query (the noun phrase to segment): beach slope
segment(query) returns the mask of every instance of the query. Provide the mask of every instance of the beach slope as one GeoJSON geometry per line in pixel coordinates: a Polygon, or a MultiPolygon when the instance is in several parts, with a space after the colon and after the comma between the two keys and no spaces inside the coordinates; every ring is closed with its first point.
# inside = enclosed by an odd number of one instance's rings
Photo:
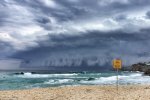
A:
{"type": "Polygon", "coordinates": [[[42,88],[23,90],[14,90],[4,91],[0,91],[0,100],[150,100],[150,85],[128,85],[124,86],[119,86],[118,94],[115,86],[71,86],[65,87],[47,88],[42,88]]]}

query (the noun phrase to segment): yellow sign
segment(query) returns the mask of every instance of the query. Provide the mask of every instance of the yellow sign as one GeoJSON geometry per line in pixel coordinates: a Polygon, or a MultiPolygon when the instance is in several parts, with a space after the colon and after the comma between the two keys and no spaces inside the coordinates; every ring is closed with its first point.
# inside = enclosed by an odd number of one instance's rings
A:
{"type": "Polygon", "coordinates": [[[120,59],[114,59],[113,62],[113,68],[116,69],[121,69],[122,65],[122,60],[120,59]]]}

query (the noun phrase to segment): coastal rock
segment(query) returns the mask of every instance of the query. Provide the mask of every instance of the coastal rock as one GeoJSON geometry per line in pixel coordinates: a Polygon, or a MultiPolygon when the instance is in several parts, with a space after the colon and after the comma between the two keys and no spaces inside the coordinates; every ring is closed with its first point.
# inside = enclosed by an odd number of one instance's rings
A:
{"type": "Polygon", "coordinates": [[[122,69],[120,70],[125,71],[138,71],[143,72],[147,69],[146,66],[148,66],[144,63],[136,63],[138,64],[134,64],[130,66],[126,67],[122,67],[122,69]]]}
{"type": "Polygon", "coordinates": [[[23,72],[20,72],[16,73],[13,74],[17,75],[23,75],[25,73],[23,72]]]}
{"type": "Polygon", "coordinates": [[[150,76],[150,62],[144,62],[142,63],[133,64],[133,65],[127,67],[123,66],[121,70],[122,71],[135,71],[144,72],[144,75],[146,75],[150,76]]]}
{"type": "Polygon", "coordinates": [[[144,74],[145,75],[149,75],[150,77],[150,69],[149,69],[145,71],[144,74]]]}
{"type": "Polygon", "coordinates": [[[91,77],[87,79],[89,80],[87,81],[91,81],[96,79],[91,77]]]}
{"type": "Polygon", "coordinates": [[[131,67],[131,71],[141,71],[141,72],[145,71],[145,67],[146,65],[142,63],[137,63],[139,64],[133,64],[131,67]]]}
{"type": "Polygon", "coordinates": [[[150,67],[149,63],[139,63],[137,64],[133,64],[131,67],[131,71],[137,71],[144,72],[144,75],[149,75],[150,77],[150,67]]]}

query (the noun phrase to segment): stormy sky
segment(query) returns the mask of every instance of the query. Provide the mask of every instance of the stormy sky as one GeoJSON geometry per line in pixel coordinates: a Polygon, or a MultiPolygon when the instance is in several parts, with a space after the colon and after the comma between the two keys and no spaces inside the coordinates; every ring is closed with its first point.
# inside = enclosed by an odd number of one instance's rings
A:
{"type": "Polygon", "coordinates": [[[150,0],[0,0],[0,58],[14,58],[27,60],[31,60],[33,64],[37,63],[40,64],[39,61],[43,60],[43,64],[47,63],[58,66],[67,64],[71,65],[74,60],[78,66],[80,64],[82,59],[91,59],[87,61],[91,65],[93,61],[98,62],[99,65],[104,65],[110,61],[114,58],[119,58],[123,59],[125,65],[127,65],[138,62],[143,61],[150,61],[150,0]]]}

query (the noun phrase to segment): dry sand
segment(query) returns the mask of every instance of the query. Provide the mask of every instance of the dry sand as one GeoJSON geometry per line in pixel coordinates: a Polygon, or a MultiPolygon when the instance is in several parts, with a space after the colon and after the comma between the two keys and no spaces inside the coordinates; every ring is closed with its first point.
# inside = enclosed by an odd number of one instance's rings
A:
{"type": "Polygon", "coordinates": [[[131,86],[127,85],[129,86],[119,86],[119,90],[117,95],[117,92],[115,86],[70,86],[66,87],[48,88],[31,89],[27,90],[18,90],[4,91],[0,91],[0,100],[150,100],[150,85],[137,85],[131,86]]]}

